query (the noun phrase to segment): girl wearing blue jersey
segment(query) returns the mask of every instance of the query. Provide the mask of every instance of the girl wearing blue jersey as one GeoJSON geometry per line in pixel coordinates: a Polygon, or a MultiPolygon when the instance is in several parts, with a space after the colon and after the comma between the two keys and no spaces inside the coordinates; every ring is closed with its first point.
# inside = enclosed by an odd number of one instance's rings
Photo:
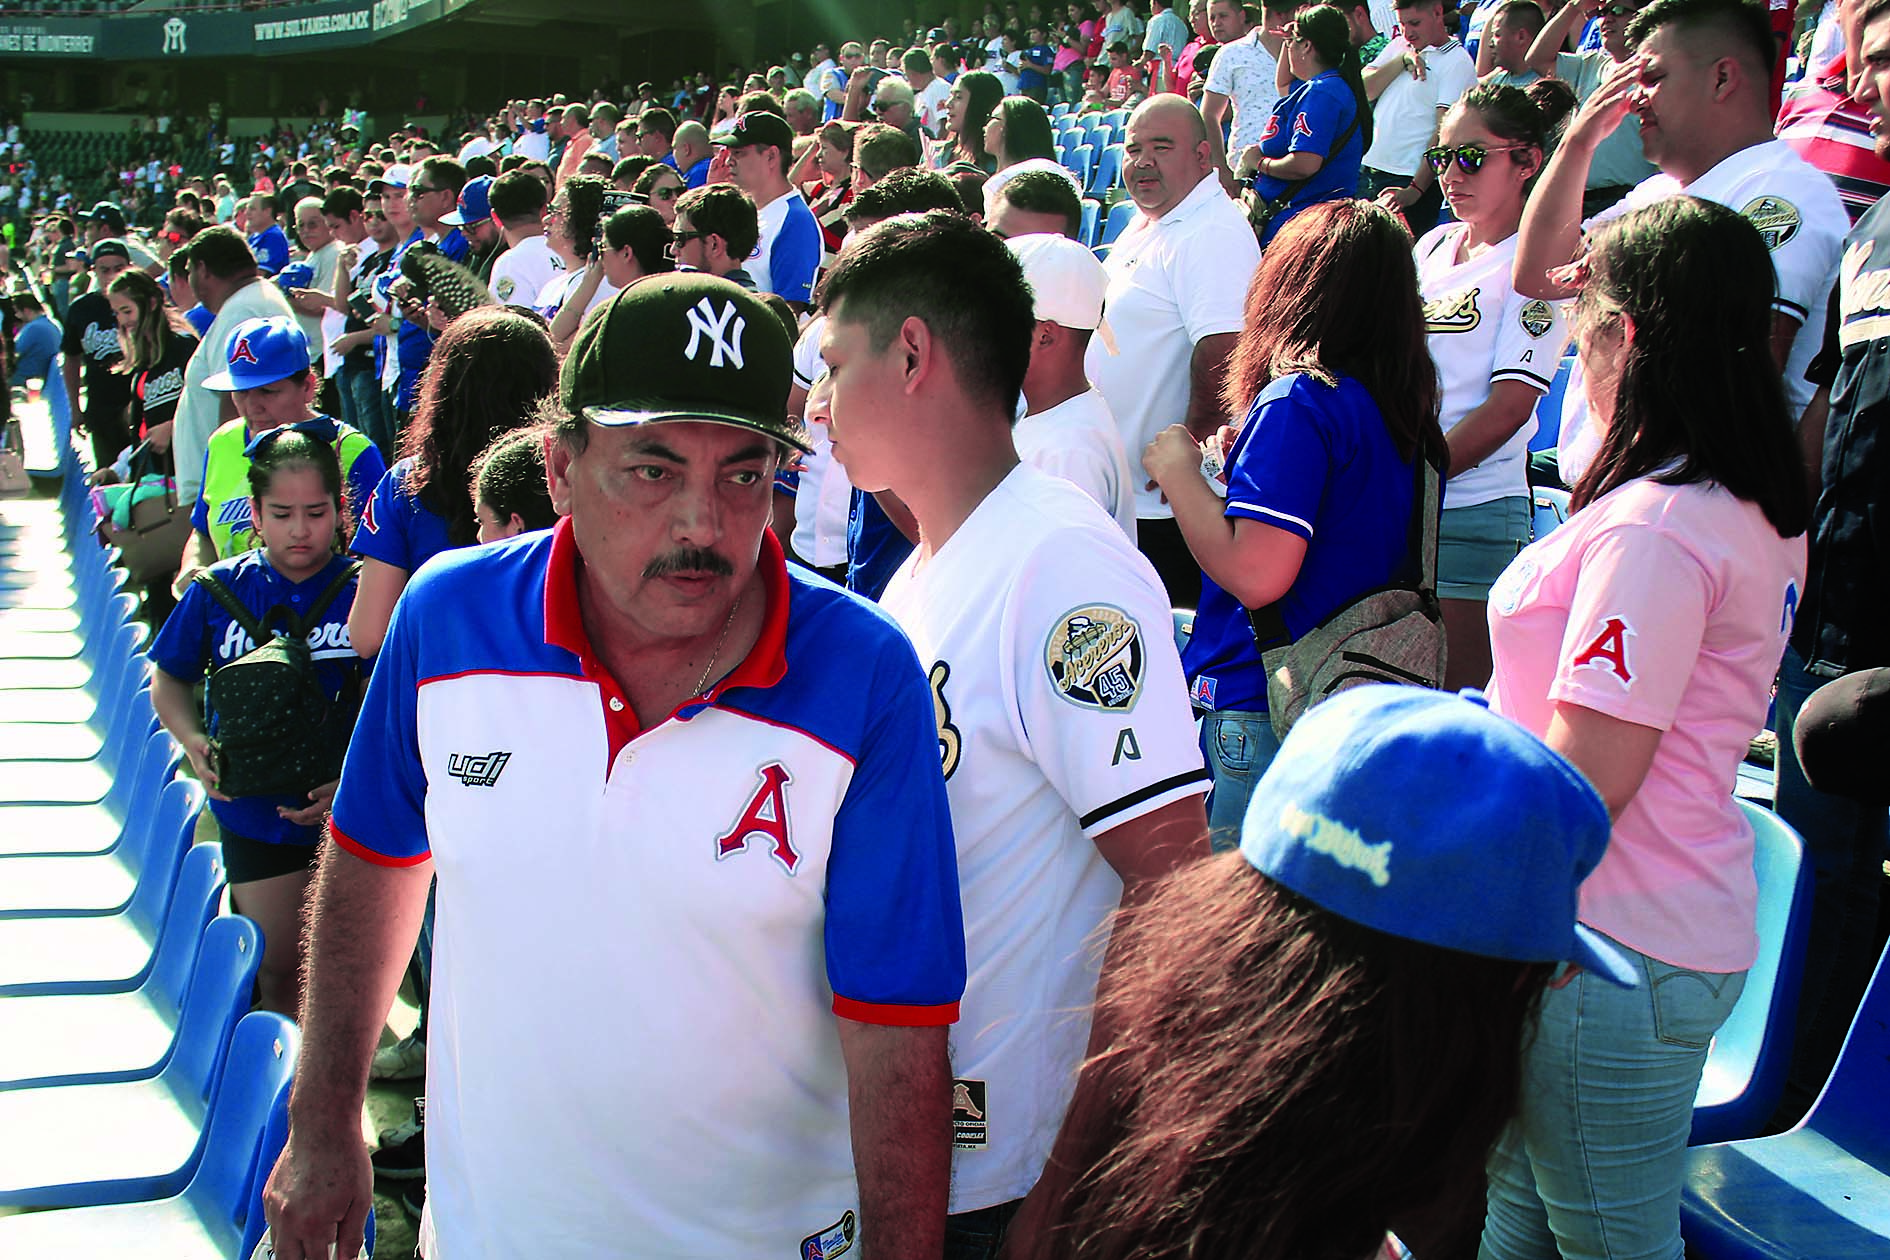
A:
{"type": "MultiPolygon", "coordinates": [[[[257,921],[266,942],[258,976],[258,1005],[293,1015],[300,1009],[301,911],[323,821],[337,784],[324,783],[300,797],[255,796],[232,799],[219,791],[210,730],[191,690],[206,673],[230,663],[256,646],[235,619],[202,586],[192,582],[148,652],[157,670],[151,691],[157,716],[183,749],[211,798],[210,808],[219,825],[235,909],[257,921]]],[[[351,563],[337,552],[343,480],[333,445],[283,429],[254,452],[250,464],[251,506],[262,547],[212,565],[209,570],[254,617],[265,618],[274,610],[308,610],[351,563]]],[[[347,702],[357,696],[366,669],[348,641],[347,620],[354,589],[351,581],[330,603],[308,637],[319,679],[330,700],[347,702]]]]}
{"type": "Polygon", "coordinates": [[[1277,102],[1259,141],[1241,153],[1237,173],[1243,183],[1249,183],[1257,202],[1274,207],[1262,233],[1261,245],[1268,245],[1292,216],[1318,202],[1356,195],[1361,160],[1373,137],[1372,109],[1363,86],[1357,52],[1352,45],[1346,17],[1336,8],[1322,3],[1298,13],[1283,56],[1293,83],[1277,102]]]}
{"type": "Polygon", "coordinates": [[[1389,582],[1406,558],[1420,457],[1441,468],[1445,445],[1437,422],[1437,378],[1427,349],[1409,236],[1400,220],[1382,208],[1351,199],[1321,203],[1297,214],[1265,252],[1248,291],[1243,329],[1230,361],[1223,399],[1229,413],[1246,415],[1238,430],[1223,430],[1225,497],[1203,477],[1201,447],[1183,425],[1168,426],[1148,447],[1142,462],[1173,508],[1176,522],[1204,575],[1194,631],[1182,658],[1196,707],[1207,712],[1201,743],[1214,782],[1208,816],[1217,849],[1232,845],[1254,783],[1279,747],[1268,713],[1267,679],[1247,613],[1278,603],[1289,635],[1296,640],[1360,595],[1389,582]]]}
{"type": "Polygon", "coordinates": [[[403,440],[403,457],[381,478],[351,544],[365,562],[349,625],[355,651],[369,660],[378,652],[397,598],[419,566],[438,552],[475,542],[479,526],[469,486],[472,462],[494,439],[531,421],[539,403],[556,385],[558,363],[543,324],[509,307],[475,309],[451,323],[436,345],[420,382],[415,412],[403,440]]]}

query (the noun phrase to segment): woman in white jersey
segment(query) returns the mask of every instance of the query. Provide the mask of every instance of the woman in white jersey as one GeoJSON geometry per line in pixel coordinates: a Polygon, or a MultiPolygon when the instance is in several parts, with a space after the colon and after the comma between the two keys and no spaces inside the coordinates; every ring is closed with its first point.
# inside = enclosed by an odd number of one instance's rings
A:
{"type": "Polygon", "coordinates": [[[1616,944],[1641,977],[1637,990],[1621,990],[1575,973],[1544,997],[1540,1027],[1526,1050],[1523,1110],[1492,1158],[1482,1260],[1531,1260],[1543,1256],[1680,1257],[1679,1200],[1693,1108],[1711,1040],[1738,998],[1757,951],[1753,832],[1732,795],[1737,768],[1762,723],[1804,579],[1809,497],[1781,377],[1770,349],[1774,277],[1760,231],[1732,209],[1680,194],[1602,226],[1575,272],[1573,319],[1590,415],[1601,427],[1601,450],[1573,490],[1574,516],[1519,556],[1490,592],[1491,707],[1538,735],[1577,766],[1606,800],[1614,825],[1605,856],[1580,887],[1579,921],[1616,944]]]}
{"type": "Polygon", "coordinates": [[[1491,670],[1486,610],[1490,586],[1531,538],[1531,501],[1526,478],[1529,432],[1536,402],[1548,390],[1568,339],[1563,304],[1525,298],[1514,291],[1511,274],[1523,206],[1544,161],[1548,134],[1543,114],[1524,92],[1513,87],[1484,85],[1472,89],[1451,109],[1440,128],[1439,145],[1425,154],[1458,221],[1437,226],[1416,243],[1416,259],[1425,310],[1428,345],[1441,377],[1440,419],[1451,455],[1439,538],[1437,577],[1448,639],[1446,690],[1485,684],[1491,670]]]}

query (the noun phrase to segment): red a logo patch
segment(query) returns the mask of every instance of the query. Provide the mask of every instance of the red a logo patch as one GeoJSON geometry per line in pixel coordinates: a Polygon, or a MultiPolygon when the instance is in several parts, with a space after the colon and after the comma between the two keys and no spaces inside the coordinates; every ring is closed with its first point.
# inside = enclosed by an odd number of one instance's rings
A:
{"type": "Polygon", "coordinates": [[[791,876],[796,873],[801,858],[790,840],[790,826],[784,791],[785,786],[792,782],[791,776],[781,763],[771,763],[759,769],[760,785],[730,830],[716,839],[716,857],[718,861],[748,849],[750,836],[762,836],[771,841],[770,854],[791,876]]]}
{"type": "Polygon", "coordinates": [[[1293,129],[1296,134],[1312,137],[1313,132],[1305,114],[1302,113],[1296,116],[1293,129]]]}
{"type": "Polygon", "coordinates": [[[248,337],[246,336],[237,341],[229,356],[229,360],[232,364],[238,362],[245,362],[256,366],[260,362],[250,347],[248,337]]]}
{"type": "Polygon", "coordinates": [[[1618,616],[1613,616],[1604,621],[1601,631],[1573,657],[1572,668],[1600,665],[1610,670],[1625,684],[1633,682],[1633,673],[1627,661],[1627,639],[1636,633],[1631,626],[1618,616]]]}

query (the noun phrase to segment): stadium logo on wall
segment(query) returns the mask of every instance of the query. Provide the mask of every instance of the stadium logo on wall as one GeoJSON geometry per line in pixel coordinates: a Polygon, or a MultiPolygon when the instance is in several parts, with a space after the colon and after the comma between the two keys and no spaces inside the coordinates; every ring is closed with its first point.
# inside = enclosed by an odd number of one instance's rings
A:
{"type": "Polygon", "coordinates": [[[1794,204],[1781,198],[1767,195],[1749,202],[1740,211],[1759,231],[1769,250],[1776,251],[1797,236],[1802,222],[1801,214],[1794,204]]]}
{"type": "Polygon", "coordinates": [[[1547,334],[1554,325],[1554,314],[1547,301],[1536,299],[1524,304],[1519,313],[1519,321],[1524,331],[1533,338],[1540,338],[1547,334]]]}
{"type": "Polygon", "coordinates": [[[1045,664],[1052,681],[1065,699],[1081,706],[1107,710],[1129,710],[1137,700],[1146,662],[1137,623],[1121,610],[1104,604],[1076,608],[1060,618],[1045,645],[1045,664]]]}
{"type": "Polygon", "coordinates": [[[172,17],[163,24],[163,42],[160,55],[187,55],[187,23],[182,17],[172,17]]]}

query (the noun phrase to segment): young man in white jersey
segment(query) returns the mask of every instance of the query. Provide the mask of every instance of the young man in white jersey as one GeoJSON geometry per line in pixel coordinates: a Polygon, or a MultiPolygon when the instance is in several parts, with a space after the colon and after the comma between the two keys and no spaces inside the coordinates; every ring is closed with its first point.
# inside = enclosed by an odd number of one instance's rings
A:
{"type": "Polygon", "coordinates": [[[1160,876],[1206,853],[1203,795],[1206,789],[1165,594],[1153,568],[1102,510],[1076,487],[1019,461],[1011,429],[1036,319],[1021,269],[1003,244],[961,215],[941,211],[891,218],[854,238],[824,283],[829,319],[821,344],[833,384],[829,418],[833,454],[859,489],[895,492],[917,520],[919,544],[885,589],[882,604],[913,640],[929,673],[955,834],[967,934],[967,1005],[952,1044],[955,1156],[946,1259],[994,1255],[1006,1228],[1045,1168],[1085,1047],[1100,958],[1091,941],[1120,901],[1136,901],[1160,876]]]}
{"type": "MultiPolygon", "coordinates": [[[[1575,291],[1563,273],[1549,274],[1580,256],[1584,229],[1681,193],[1727,205],[1754,223],[1769,247],[1776,278],[1772,350],[1795,418],[1804,412],[1814,390],[1804,373],[1823,338],[1828,296],[1837,278],[1839,256],[1849,221],[1833,182],[1773,135],[1770,84],[1772,37],[1766,10],[1739,0],[1657,0],[1637,16],[1627,34],[1636,56],[1616,67],[1573,119],[1526,205],[1518,236],[1514,278],[1516,291],[1534,298],[1561,298],[1575,291]],[[1643,151],[1659,170],[1607,211],[1581,223],[1580,208],[1589,163],[1598,147],[1632,113],[1640,118],[1643,151]]],[[[1559,450],[1562,479],[1573,485],[1600,445],[1584,406],[1565,408],[1559,450]]],[[[1571,381],[1571,398],[1583,396],[1571,381]]]]}

